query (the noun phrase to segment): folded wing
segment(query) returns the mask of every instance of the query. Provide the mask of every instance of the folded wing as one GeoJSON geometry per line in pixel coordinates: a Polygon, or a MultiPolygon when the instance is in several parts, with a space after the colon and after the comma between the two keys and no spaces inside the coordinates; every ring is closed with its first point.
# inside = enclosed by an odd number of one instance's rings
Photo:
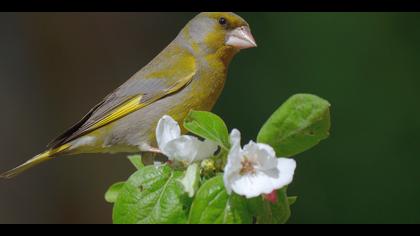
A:
{"type": "Polygon", "coordinates": [[[190,83],[194,76],[196,71],[196,65],[194,57],[187,55],[182,55],[178,56],[172,56],[170,61],[162,64],[159,57],[153,61],[103,100],[92,109],[77,123],[51,142],[47,147],[56,148],[62,145],[98,129],[124,117],[167,96],[179,92],[190,83]],[[154,70],[149,68],[156,68],[154,70]]]}

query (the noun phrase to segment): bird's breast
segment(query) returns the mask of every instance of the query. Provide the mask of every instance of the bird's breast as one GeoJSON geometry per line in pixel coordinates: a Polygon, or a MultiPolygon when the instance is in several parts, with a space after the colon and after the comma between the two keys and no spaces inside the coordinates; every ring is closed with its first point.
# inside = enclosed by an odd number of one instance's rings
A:
{"type": "Polygon", "coordinates": [[[200,66],[192,82],[188,89],[189,89],[187,98],[190,104],[194,105],[193,109],[198,110],[210,111],[213,107],[218,99],[224,87],[225,82],[227,75],[227,71],[225,67],[222,63],[210,62],[214,64],[209,64],[204,66],[200,66]]]}

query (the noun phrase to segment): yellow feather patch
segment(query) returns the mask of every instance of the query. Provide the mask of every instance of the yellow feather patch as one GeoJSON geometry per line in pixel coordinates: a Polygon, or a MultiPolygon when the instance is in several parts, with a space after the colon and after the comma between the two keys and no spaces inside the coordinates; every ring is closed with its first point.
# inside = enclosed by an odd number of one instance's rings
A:
{"type": "Polygon", "coordinates": [[[52,155],[57,154],[55,153],[59,153],[69,148],[70,146],[70,144],[66,143],[68,144],[65,144],[59,147],[52,150],[51,150],[49,154],[52,155]]]}
{"type": "MultiPolygon", "coordinates": [[[[187,67],[186,70],[182,70],[170,69],[163,72],[165,73],[160,72],[152,74],[158,78],[160,75],[162,79],[167,78],[179,78],[165,89],[159,90],[148,93],[146,97],[144,93],[130,98],[125,102],[111,110],[111,111],[98,120],[83,126],[77,131],[73,133],[67,138],[65,140],[66,143],[76,139],[82,136],[104,127],[142,108],[147,106],[164,97],[177,92],[189,84],[192,80],[196,72],[196,66],[194,57],[190,56],[187,56],[177,61],[176,65],[187,67]]],[[[146,79],[153,79],[149,74],[146,79]]]]}
{"type": "Polygon", "coordinates": [[[105,125],[123,117],[141,108],[147,104],[141,103],[142,95],[139,95],[123,104],[123,105],[117,108],[111,113],[98,122],[90,128],[88,129],[93,130],[99,128],[105,125]]]}
{"type": "MultiPolygon", "coordinates": [[[[143,95],[139,95],[131,99],[119,107],[92,126],[84,133],[100,128],[131,113],[140,109],[144,107],[166,95],[168,95],[177,91],[188,84],[191,80],[195,73],[195,69],[194,71],[182,79],[176,82],[173,86],[162,92],[153,98],[146,101],[142,102],[143,95]]],[[[195,63],[194,66],[195,68],[195,63]]]]}

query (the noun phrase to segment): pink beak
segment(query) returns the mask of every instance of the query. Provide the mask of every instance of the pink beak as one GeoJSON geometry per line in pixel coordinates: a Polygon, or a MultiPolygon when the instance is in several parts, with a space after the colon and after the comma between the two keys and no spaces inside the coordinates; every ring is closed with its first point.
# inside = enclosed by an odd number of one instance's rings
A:
{"type": "Polygon", "coordinates": [[[229,45],[234,47],[238,49],[245,49],[257,47],[257,45],[254,38],[251,33],[250,29],[246,26],[242,26],[235,29],[228,34],[226,41],[226,45],[229,45]]]}

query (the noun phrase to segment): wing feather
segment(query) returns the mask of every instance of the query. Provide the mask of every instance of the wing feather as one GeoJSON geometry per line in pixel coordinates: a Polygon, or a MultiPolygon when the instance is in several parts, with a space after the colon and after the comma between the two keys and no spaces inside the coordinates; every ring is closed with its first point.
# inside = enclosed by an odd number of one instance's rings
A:
{"type": "MultiPolygon", "coordinates": [[[[102,102],[97,105],[81,120],[49,144],[49,147],[54,148],[69,142],[122,118],[154,102],[181,90],[191,82],[196,72],[196,66],[194,57],[190,56],[184,57],[173,63],[173,68],[167,68],[167,70],[176,72],[158,74],[147,69],[149,65],[144,68],[119,88],[105,98],[102,102]]],[[[154,61],[150,62],[153,66],[154,61]]],[[[177,59],[175,56],[171,58],[177,59]]]]}

